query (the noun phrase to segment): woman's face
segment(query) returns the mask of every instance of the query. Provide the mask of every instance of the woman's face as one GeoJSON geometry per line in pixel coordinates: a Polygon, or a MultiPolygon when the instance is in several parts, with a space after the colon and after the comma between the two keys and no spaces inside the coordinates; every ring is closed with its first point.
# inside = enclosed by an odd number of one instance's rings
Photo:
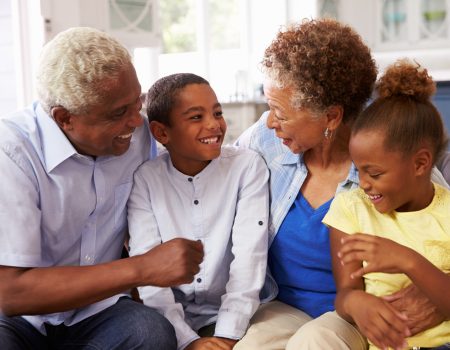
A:
{"type": "Polygon", "coordinates": [[[267,122],[268,128],[274,129],[276,134],[293,153],[302,153],[322,144],[325,138],[324,133],[327,126],[327,121],[326,114],[322,115],[313,114],[312,111],[306,108],[292,108],[291,99],[294,90],[291,87],[279,88],[269,81],[264,82],[264,93],[267,99],[267,102],[270,108],[270,113],[267,122]]]}

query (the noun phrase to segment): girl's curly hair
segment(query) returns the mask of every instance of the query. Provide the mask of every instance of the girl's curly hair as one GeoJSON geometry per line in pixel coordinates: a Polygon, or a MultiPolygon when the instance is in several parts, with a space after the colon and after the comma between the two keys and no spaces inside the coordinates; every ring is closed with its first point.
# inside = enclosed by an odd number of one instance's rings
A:
{"type": "Polygon", "coordinates": [[[371,95],[377,74],[377,68],[369,49],[363,42],[360,36],[350,27],[331,19],[322,19],[318,20],[304,20],[299,24],[294,24],[279,32],[276,38],[266,50],[261,64],[263,72],[281,88],[289,86],[295,90],[292,103],[295,108],[305,107],[317,112],[324,111],[328,106],[339,105],[344,108],[344,122],[353,120],[360,112],[371,95]]]}
{"type": "Polygon", "coordinates": [[[384,146],[388,149],[410,154],[416,151],[419,147],[428,146],[432,149],[435,162],[446,149],[448,138],[440,114],[430,100],[436,90],[435,84],[428,72],[417,63],[406,59],[402,59],[389,66],[376,84],[375,90],[378,96],[374,101],[356,120],[352,129],[352,135],[362,130],[381,130],[385,135],[384,146]]]}

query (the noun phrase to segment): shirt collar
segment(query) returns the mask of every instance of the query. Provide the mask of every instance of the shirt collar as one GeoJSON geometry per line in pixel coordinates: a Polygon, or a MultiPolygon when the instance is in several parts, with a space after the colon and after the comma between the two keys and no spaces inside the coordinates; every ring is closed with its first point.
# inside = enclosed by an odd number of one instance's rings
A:
{"type": "Polygon", "coordinates": [[[73,155],[77,153],[73,146],[51,116],[45,112],[40,104],[37,104],[36,108],[37,122],[40,130],[43,155],[44,155],[45,165],[47,172],[51,172],[54,168],[73,155]]]}
{"type": "MultiPolygon", "coordinates": [[[[282,154],[281,157],[281,164],[285,165],[289,165],[296,164],[302,161],[303,157],[303,155],[296,154],[287,149],[287,151],[282,154]]],[[[283,147],[287,147],[283,145],[283,147]]]]}
{"type": "Polygon", "coordinates": [[[358,171],[356,167],[352,161],[349,173],[347,177],[342,184],[344,186],[348,184],[354,184],[359,185],[359,178],[358,171]]]}
{"type": "Polygon", "coordinates": [[[200,181],[203,179],[207,180],[209,175],[217,166],[217,164],[221,156],[211,160],[209,164],[199,173],[194,176],[187,175],[181,172],[173,166],[168,150],[164,150],[167,165],[168,169],[168,173],[173,177],[182,181],[189,181],[189,177],[196,181],[200,181]]]}

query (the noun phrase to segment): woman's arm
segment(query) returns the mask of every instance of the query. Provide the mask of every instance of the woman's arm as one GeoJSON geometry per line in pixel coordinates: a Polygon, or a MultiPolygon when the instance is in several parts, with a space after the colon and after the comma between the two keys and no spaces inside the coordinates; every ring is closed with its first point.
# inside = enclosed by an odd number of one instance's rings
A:
{"type": "Polygon", "coordinates": [[[353,265],[356,261],[365,260],[369,264],[363,269],[357,268],[352,271],[352,275],[356,278],[361,276],[365,273],[371,272],[402,273],[406,274],[412,281],[438,308],[444,316],[450,317],[450,300],[447,294],[442,292],[450,289],[450,277],[440,270],[424,257],[415,251],[388,239],[364,234],[358,234],[343,238],[343,244],[340,254],[342,262],[353,265]]]}
{"type": "Polygon", "coordinates": [[[360,330],[372,343],[381,348],[385,348],[389,346],[401,349],[406,345],[405,338],[411,334],[405,324],[405,317],[394,309],[389,303],[364,291],[364,283],[362,275],[351,274],[355,271],[360,271],[362,267],[362,259],[353,259],[343,264],[341,261],[342,242],[345,238],[350,236],[334,228],[330,227],[330,239],[333,269],[337,290],[335,305],[337,313],[349,322],[354,323],[358,326],[360,330]]]}

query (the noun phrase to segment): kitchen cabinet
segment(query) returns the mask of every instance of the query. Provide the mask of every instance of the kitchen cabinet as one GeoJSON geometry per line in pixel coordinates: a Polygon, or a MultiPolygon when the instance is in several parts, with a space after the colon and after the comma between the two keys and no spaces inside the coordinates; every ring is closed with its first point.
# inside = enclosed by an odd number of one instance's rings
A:
{"type": "Polygon", "coordinates": [[[450,47],[450,0],[326,0],[317,0],[317,7],[318,17],[333,17],[354,27],[362,36],[374,51],[390,51],[417,49],[442,48],[450,47]]]}
{"type": "Polygon", "coordinates": [[[89,26],[97,28],[110,34],[119,40],[126,46],[130,48],[141,47],[153,47],[160,46],[161,40],[161,36],[158,15],[158,4],[157,0],[73,0],[69,1],[53,0],[41,0],[41,10],[45,23],[45,40],[48,41],[59,32],[74,26],[89,26]]]}

